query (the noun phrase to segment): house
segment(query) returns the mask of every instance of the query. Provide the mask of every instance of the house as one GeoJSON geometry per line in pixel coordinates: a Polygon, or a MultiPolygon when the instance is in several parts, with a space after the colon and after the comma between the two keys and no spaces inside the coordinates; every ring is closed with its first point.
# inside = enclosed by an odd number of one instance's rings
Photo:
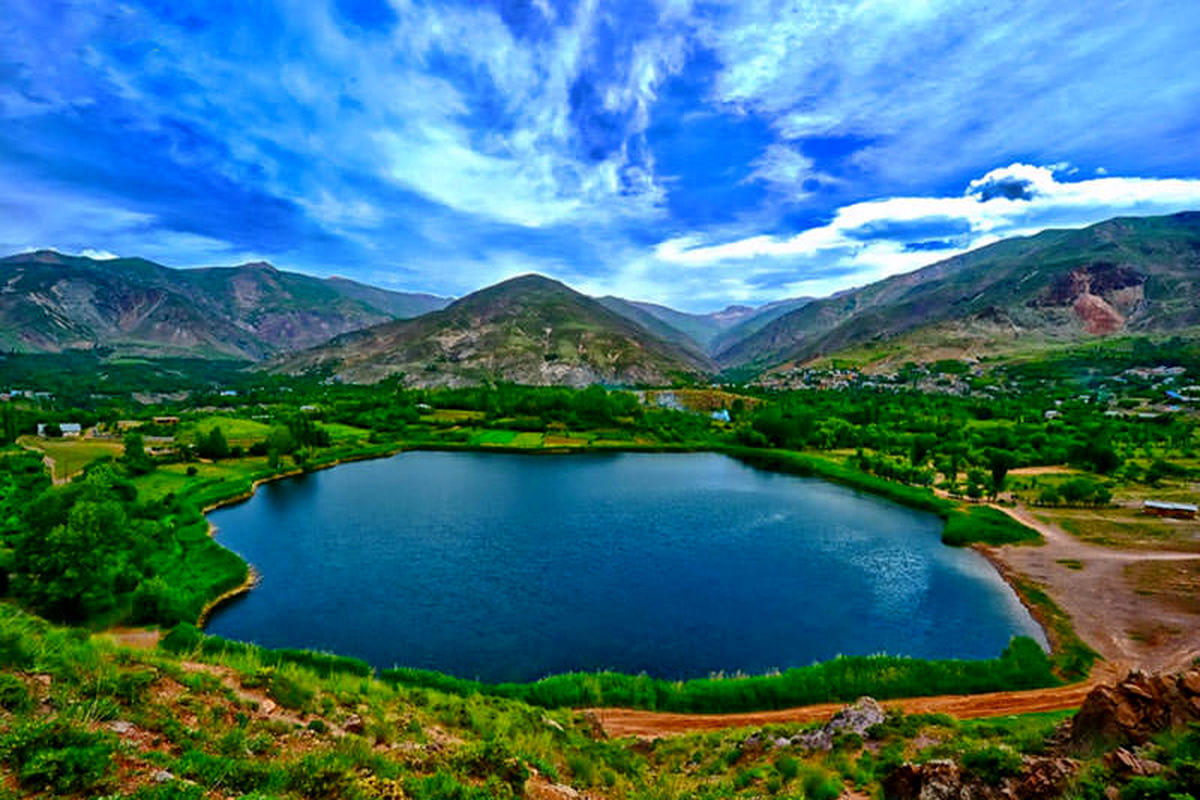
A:
{"type": "Polygon", "coordinates": [[[1142,507],[1143,513],[1157,516],[1184,519],[1196,519],[1198,507],[1194,504],[1167,501],[1145,500],[1142,507]]]}
{"type": "Polygon", "coordinates": [[[711,418],[716,421],[729,423],[731,421],[730,412],[726,409],[723,409],[711,412],[711,418]]]}
{"type": "Polygon", "coordinates": [[[152,418],[155,425],[170,426],[178,425],[181,419],[177,416],[156,416],[152,418]]]}
{"type": "MultiPolygon", "coordinates": [[[[58,425],[63,437],[80,437],[82,434],[82,426],[78,423],[62,423],[58,425]]],[[[37,435],[40,437],[45,437],[47,424],[43,423],[38,423],[37,428],[37,435]]]]}

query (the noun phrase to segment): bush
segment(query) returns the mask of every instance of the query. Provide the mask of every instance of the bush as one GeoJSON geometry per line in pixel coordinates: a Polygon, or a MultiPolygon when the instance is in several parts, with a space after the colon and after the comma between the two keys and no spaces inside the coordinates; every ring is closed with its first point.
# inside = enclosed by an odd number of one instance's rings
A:
{"type": "Polygon", "coordinates": [[[989,746],[966,752],[961,759],[963,767],[989,785],[998,785],[1003,778],[1019,774],[1022,767],[1022,760],[1019,754],[1007,748],[995,746],[989,746]]]}
{"type": "Polygon", "coordinates": [[[26,710],[31,705],[28,691],[23,682],[13,675],[0,673],[0,708],[10,712],[20,712],[26,710]]]}
{"type": "Polygon", "coordinates": [[[110,737],[89,731],[60,719],[29,723],[15,727],[0,742],[0,755],[12,768],[22,788],[61,794],[91,792],[104,786],[108,781],[114,747],[110,737]]]}

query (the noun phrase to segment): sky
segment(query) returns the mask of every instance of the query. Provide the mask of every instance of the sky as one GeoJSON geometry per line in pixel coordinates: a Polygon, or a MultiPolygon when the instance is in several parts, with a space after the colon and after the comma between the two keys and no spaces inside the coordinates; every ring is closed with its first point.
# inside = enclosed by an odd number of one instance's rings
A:
{"type": "Polygon", "coordinates": [[[5,0],[0,31],[0,252],[47,248],[99,257],[140,256],[179,268],[267,260],[284,270],[348,277],[388,288],[458,296],[516,274],[541,272],[593,295],[613,294],[699,312],[800,296],[820,296],[910,270],[1003,238],[1126,216],[1200,209],[1200,21],[1193,0],[1106,1],[775,0],[521,0],[414,2],[407,0],[153,0],[121,2],[5,0]]]}

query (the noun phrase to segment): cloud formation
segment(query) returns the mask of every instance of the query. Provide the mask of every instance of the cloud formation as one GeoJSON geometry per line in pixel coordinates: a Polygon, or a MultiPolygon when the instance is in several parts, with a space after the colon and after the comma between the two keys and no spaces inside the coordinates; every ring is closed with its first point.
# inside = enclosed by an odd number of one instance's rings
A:
{"type": "Polygon", "coordinates": [[[11,189],[0,202],[0,250],[39,246],[138,255],[184,266],[262,259],[313,274],[341,274],[393,287],[459,294],[519,272],[542,271],[581,287],[700,309],[845,288],[1003,237],[1128,214],[1160,213],[1199,206],[1195,183],[1200,174],[1200,20],[1187,0],[1089,4],[884,0],[518,0],[423,2],[416,0],[266,0],[222,10],[200,2],[11,0],[0,23],[0,176],[11,189]]]}

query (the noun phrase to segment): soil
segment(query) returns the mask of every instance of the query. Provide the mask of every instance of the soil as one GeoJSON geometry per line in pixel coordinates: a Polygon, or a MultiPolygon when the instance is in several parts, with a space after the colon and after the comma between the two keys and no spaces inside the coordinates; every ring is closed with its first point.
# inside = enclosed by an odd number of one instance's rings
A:
{"type": "Polygon", "coordinates": [[[1153,672],[1168,672],[1186,668],[1200,653],[1200,616],[1166,596],[1140,591],[1136,581],[1137,565],[1151,564],[1196,566],[1200,561],[1197,553],[1106,548],[1082,542],[1056,526],[1040,520],[1025,508],[994,507],[1042,534],[1046,543],[1040,547],[1012,546],[985,549],[985,553],[1004,568],[1018,572],[1042,585],[1051,598],[1067,613],[1078,636],[1104,658],[1093,670],[1094,680],[1121,677],[1133,668],[1153,672]]]}
{"type": "MultiPolygon", "coordinates": [[[[739,727],[758,727],[774,724],[824,722],[843,707],[844,703],[827,703],[774,711],[709,715],[668,713],[626,709],[600,708],[588,711],[610,737],[633,736],[651,738],[739,727]]],[[[882,702],[885,709],[898,709],[911,714],[945,713],[961,719],[997,717],[1018,714],[1061,710],[1078,707],[1092,687],[1089,682],[1065,687],[1015,692],[1002,692],[973,695],[949,695],[882,702]]]]}

